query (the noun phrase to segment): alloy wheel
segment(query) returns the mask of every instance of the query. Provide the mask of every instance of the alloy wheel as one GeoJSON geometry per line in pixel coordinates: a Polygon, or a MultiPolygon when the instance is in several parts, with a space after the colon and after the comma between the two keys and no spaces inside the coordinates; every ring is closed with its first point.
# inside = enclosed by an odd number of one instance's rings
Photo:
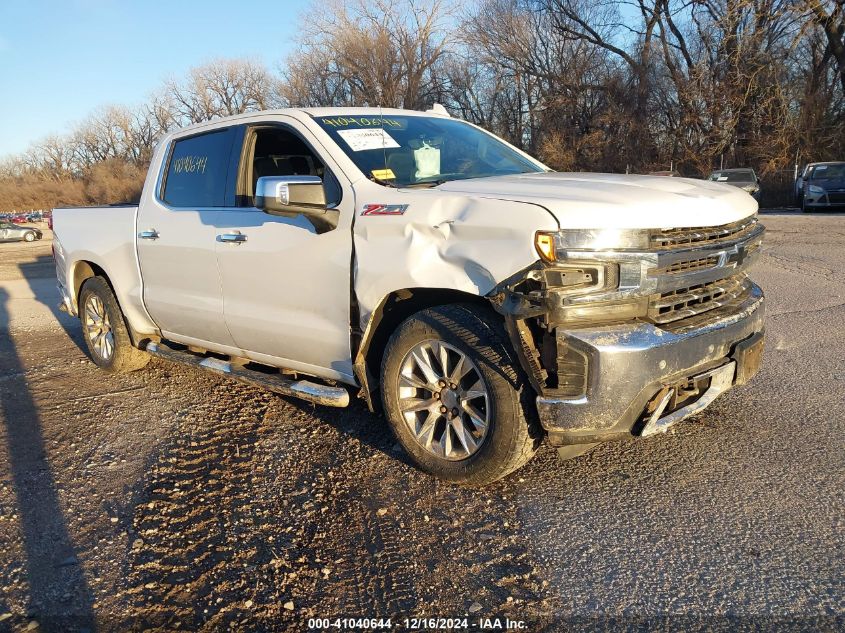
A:
{"type": "Polygon", "coordinates": [[[109,317],[102,300],[99,296],[92,294],[86,300],[84,311],[85,332],[93,350],[102,360],[109,361],[114,353],[114,336],[109,317]]]}
{"type": "Polygon", "coordinates": [[[466,354],[454,347],[439,340],[428,340],[417,344],[406,354],[402,362],[398,378],[399,409],[416,442],[428,452],[442,459],[456,461],[468,458],[480,449],[488,433],[490,420],[490,400],[487,387],[479,370],[466,354]]]}

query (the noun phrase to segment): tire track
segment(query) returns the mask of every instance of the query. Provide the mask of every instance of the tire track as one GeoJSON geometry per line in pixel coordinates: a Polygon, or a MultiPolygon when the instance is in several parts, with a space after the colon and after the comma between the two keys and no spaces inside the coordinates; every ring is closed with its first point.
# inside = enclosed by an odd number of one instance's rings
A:
{"type": "Polygon", "coordinates": [[[345,563],[335,581],[333,589],[339,598],[335,609],[337,614],[358,617],[394,617],[414,613],[418,603],[415,581],[411,574],[406,548],[398,533],[399,527],[394,521],[378,517],[377,511],[366,507],[361,501],[344,498],[343,505],[349,519],[356,518],[356,533],[344,542],[337,542],[330,545],[334,556],[345,563]]]}
{"type": "Polygon", "coordinates": [[[213,387],[209,398],[197,406],[180,413],[179,435],[163,449],[153,465],[134,509],[125,574],[127,580],[124,595],[126,606],[124,628],[171,627],[177,623],[194,628],[205,626],[215,628],[236,624],[243,615],[235,606],[245,602],[251,582],[248,571],[258,565],[265,565],[271,558],[264,533],[255,526],[267,510],[258,506],[253,496],[253,481],[263,468],[258,444],[272,432],[265,420],[268,396],[257,396],[255,391],[225,383],[213,387]]]}
{"type": "Polygon", "coordinates": [[[378,506],[372,496],[360,494],[363,481],[376,481],[384,473],[362,478],[361,468],[393,443],[388,430],[374,421],[359,405],[349,409],[333,411],[333,423],[313,427],[313,410],[307,411],[301,431],[313,438],[311,442],[293,441],[289,465],[298,469],[293,473],[288,469],[283,476],[289,481],[294,476],[292,499],[297,510],[296,522],[304,524],[302,538],[290,552],[290,557],[298,561],[311,560],[319,575],[297,589],[315,614],[345,617],[385,617],[413,612],[417,604],[416,590],[407,559],[407,543],[402,540],[402,531],[395,517],[380,515],[378,506]],[[352,429],[362,414],[366,416],[364,428],[352,429]],[[331,426],[344,427],[345,432],[331,431],[331,426]]]}

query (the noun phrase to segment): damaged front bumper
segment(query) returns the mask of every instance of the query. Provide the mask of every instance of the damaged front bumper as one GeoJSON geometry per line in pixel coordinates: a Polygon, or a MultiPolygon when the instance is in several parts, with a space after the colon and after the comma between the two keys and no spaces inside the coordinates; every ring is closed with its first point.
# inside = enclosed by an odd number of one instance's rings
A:
{"type": "Polygon", "coordinates": [[[687,330],[674,331],[644,322],[605,326],[585,329],[557,330],[558,346],[575,348],[586,357],[589,369],[585,394],[577,398],[560,398],[548,394],[537,397],[537,410],[550,442],[553,446],[592,443],[636,435],[645,436],[665,431],[678,422],[700,411],[731,386],[747,382],[759,367],[764,323],[764,297],[759,287],[751,284],[750,291],[743,302],[728,314],[687,330]]]}

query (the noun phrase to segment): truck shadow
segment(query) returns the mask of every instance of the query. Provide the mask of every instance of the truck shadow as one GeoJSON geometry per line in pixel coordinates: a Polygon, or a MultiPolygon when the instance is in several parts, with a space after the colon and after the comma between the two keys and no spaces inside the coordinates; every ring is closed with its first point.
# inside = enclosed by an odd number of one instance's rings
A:
{"type": "Polygon", "coordinates": [[[69,337],[83,353],[87,353],[82,336],[82,331],[76,319],[60,311],[58,307],[61,301],[55,281],[55,266],[52,257],[45,255],[37,257],[34,261],[18,263],[18,268],[22,277],[26,280],[35,299],[49,308],[53,316],[69,337]]]}
{"type": "MultiPolygon", "coordinates": [[[[7,464],[16,499],[18,524],[25,556],[26,582],[29,592],[28,616],[37,620],[42,630],[52,631],[96,630],[93,608],[94,599],[77,556],[58,494],[56,482],[48,459],[38,410],[26,379],[23,361],[8,330],[0,330],[0,377],[4,378],[0,384],[0,421],[3,425],[7,464]]],[[[0,323],[8,323],[8,293],[0,287],[0,323]]],[[[8,620],[6,625],[22,623],[24,614],[14,614],[14,620],[8,620]]]]}
{"type": "Polygon", "coordinates": [[[383,414],[370,412],[364,402],[355,397],[353,389],[352,394],[352,401],[347,408],[337,408],[315,405],[305,401],[293,398],[283,398],[286,404],[297,409],[322,424],[332,427],[345,436],[356,439],[364,445],[385,455],[392,460],[404,464],[410,468],[416,468],[404,450],[400,446],[383,414]]]}

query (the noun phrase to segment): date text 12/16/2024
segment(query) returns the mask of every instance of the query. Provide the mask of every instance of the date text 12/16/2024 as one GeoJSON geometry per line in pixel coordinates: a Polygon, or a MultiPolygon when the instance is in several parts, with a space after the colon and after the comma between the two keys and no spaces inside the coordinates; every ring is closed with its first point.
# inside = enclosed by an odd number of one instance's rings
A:
{"type": "Polygon", "coordinates": [[[309,618],[308,623],[308,630],[317,630],[335,629],[344,630],[381,630],[396,629],[413,631],[446,630],[499,630],[524,631],[528,629],[527,623],[522,620],[512,620],[508,618],[491,617],[483,617],[475,619],[465,618],[448,618],[425,617],[421,618],[405,618],[395,621],[391,618],[309,618]]]}

